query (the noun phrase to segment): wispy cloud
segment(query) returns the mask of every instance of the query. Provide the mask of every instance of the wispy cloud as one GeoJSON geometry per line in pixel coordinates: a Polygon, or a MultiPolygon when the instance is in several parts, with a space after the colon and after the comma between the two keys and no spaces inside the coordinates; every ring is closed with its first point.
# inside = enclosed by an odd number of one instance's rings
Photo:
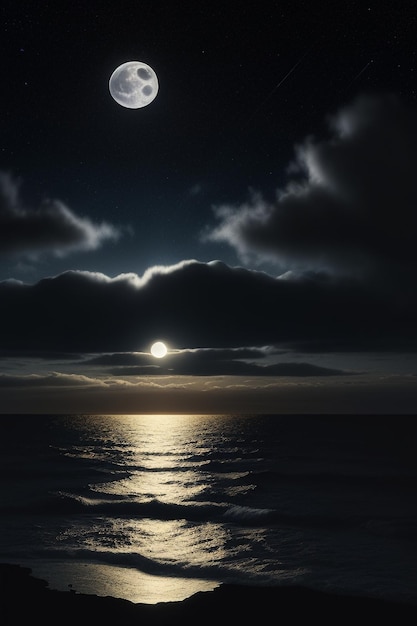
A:
{"type": "Polygon", "coordinates": [[[294,363],[282,362],[263,363],[268,354],[273,355],[274,351],[266,349],[240,348],[238,349],[203,349],[174,351],[161,361],[156,364],[154,359],[149,354],[139,353],[120,353],[104,355],[87,360],[84,364],[105,367],[114,376],[193,376],[229,376],[300,377],[348,375],[349,372],[333,368],[323,367],[303,362],[294,363]]]}
{"type": "Polygon", "coordinates": [[[108,240],[117,241],[121,235],[120,229],[106,222],[95,223],[87,217],[79,216],[58,199],[46,199],[37,207],[27,207],[23,202],[20,195],[19,183],[8,173],[0,171],[0,254],[14,257],[35,260],[46,254],[62,257],[74,252],[95,250],[108,240]]]}
{"type": "Polygon", "coordinates": [[[12,375],[0,374],[0,388],[21,387],[25,388],[30,387],[40,387],[44,388],[53,387],[69,387],[74,388],[82,386],[103,386],[104,382],[81,374],[68,374],[57,372],[53,372],[46,374],[12,375]]]}
{"type": "Polygon", "coordinates": [[[203,240],[226,243],[233,247],[244,261],[275,262],[278,271],[324,272],[369,280],[379,279],[396,281],[416,270],[417,264],[415,237],[417,222],[417,187],[415,183],[417,164],[417,114],[394,95],[379,96],[363,96],[328,119],[329,135],[324,139],[309,137],[295,149],[295,159],[288,169],[289,181],[285,188],[278,190],[275,198],[269,201],[262,193],[252,192],[247,201],[239,205],[221,205],[214,208],[217,224],[206,229],[202,236],[203,240]]]}

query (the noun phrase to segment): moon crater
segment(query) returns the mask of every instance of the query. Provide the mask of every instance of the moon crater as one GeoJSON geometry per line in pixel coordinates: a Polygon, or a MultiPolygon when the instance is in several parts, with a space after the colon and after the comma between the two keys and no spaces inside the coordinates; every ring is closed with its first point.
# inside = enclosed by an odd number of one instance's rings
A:
{"type": "Polygon", "coordinates": [[[129,61],[116,68],[112,74],[109,81],[109,86],[110,94],[117,103],[126,108],[137,109],[148,105],[154,100],[158,92],[159,86],[157,77],[155,72],[148,64],[138,61],[129,61]]]}

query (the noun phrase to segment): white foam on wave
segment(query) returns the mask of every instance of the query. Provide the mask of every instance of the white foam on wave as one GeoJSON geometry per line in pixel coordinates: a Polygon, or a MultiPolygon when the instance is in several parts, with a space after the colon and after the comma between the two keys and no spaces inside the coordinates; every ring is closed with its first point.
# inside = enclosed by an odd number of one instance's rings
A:
{"type": "Polygon", "coordinates": [[[237,521],[240,519],[243,521],[248,521],[252,519],[258,519],[269,515],[274,512],[272,509],[264,509],[247,507],[243,506],[233,505],[227,509],[224,513],[223,517],[233,519],[233,521],[237,521]]]}

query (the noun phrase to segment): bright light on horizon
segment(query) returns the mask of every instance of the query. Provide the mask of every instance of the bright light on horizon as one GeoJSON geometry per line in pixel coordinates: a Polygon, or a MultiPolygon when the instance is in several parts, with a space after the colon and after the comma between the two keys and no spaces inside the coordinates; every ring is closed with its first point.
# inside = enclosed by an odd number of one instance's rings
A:
{"type": "Polygon", "coordinates": [[[168,351],[166,346],[163,342],[159,341],[152,344],[151,349],[151,353],[154,357],[158,358],[162,358],[166,356],[167,352],[168,351]]]}

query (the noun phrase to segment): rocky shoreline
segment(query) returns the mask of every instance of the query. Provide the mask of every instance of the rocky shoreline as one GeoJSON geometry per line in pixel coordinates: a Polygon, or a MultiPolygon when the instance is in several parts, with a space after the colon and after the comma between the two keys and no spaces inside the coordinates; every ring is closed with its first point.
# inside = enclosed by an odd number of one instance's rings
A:
{"type": "Polygon", "coordinates": [[[305,620],[318,619],[320,624],[350,625],[359,619],[371,623],[381,619],[400,624],[417,623],[417,605],[410,605],[369,598],[355,597],[324,593],[301,587],[254,587],[223,585],[211,592],[200,592],[181,602],[160,603],[155,605],[137,604],[121,599],[80,594],[73,590],[65,591],[55,591],[50,589],[45,581],[33,577],[30,569],[10,564],[0,564],[0,623],[4,626],[25,626],[34,622],[43,626],[74,623],[82,626],[93,621],[103,626],[119,624],[130,626],[149,623],[156,626],[175,625],[188,626],[202,620],[206,623],[211,621],[221,623],[231,620],[240,626],[260,621],[277,622],[290,617],[290,623],[297,624],[305,620]]]}

